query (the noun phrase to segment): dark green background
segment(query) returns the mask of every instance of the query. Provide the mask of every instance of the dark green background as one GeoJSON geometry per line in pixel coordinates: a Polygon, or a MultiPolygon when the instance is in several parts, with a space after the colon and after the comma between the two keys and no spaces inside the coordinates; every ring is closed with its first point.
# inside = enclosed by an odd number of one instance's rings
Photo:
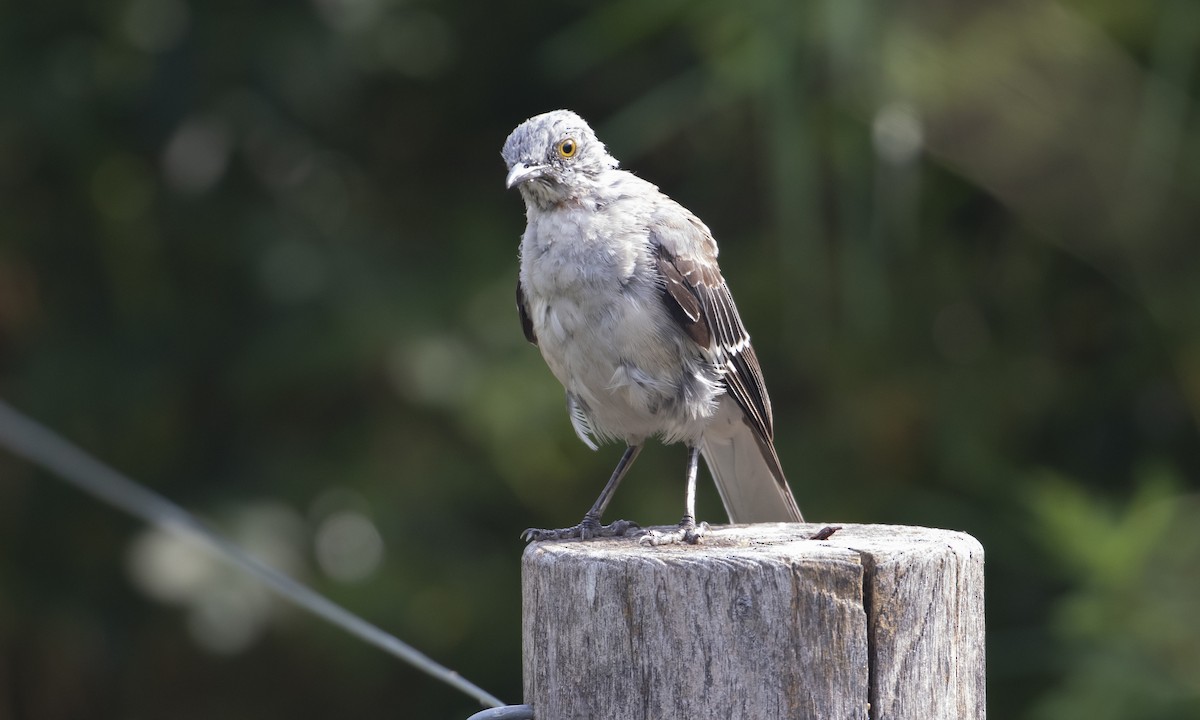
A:
{"type": "MultiPolygon", "coordinates": [[[[571,434],[558,385],[521,335],[512,301],[524,207],[503,188],[502,140],[526,116],[566,106],[589,118],[616,157],[703,217],[722,244],[722,264],[759,352],[775,407],[779,451],[801,505],[811,520],[929,525],[970,531],[987,549],[989,707],[994,718],[1200,718],[1200,465],[1196,421],[1200,398],[1200,7],[1193,0],[923,1],[512,3],[405,0],[61,2],[0,5],[0,395],[110,463],[192,509],[343,603],[511,702],[520,701],[519,531],[576,522],[620,455],[616,446],[592,454],[571,434]],[[372,520],[386,551],[376,572],[354,583],[330,578],[314,560],[313,534],[331,514],[349,509],[372,520]]],[[[5,453],[0,456],[0,718],[465,718],[479,706],[374,649],[263,597],[237,575],[217,573],[173,604],[149,598],[130,575],[143,527],[5,453]],[[214,654],[192,639],[197,607],[225,628],[249,605],[269,620],[243,649],[214,654]]],[[[647,523],[673,523],[681,513],[684,451],[679,446],[646,451],[611,511],[647,523]]],[[[710,483],[704,482],[701,516],[723,519],[710,483]]]]}

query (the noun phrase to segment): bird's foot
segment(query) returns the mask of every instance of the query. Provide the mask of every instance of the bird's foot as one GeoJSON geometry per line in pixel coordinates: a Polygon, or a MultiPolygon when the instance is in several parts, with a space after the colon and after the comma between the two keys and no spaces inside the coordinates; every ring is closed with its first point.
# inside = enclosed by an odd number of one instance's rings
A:
{"type": "Polygon", "coordinates": [[[601,537],[624,537],[640,531],[640,526],[636,523],[625,520],[618,520],[606,525],[601,525],[598,518],[586,514],[580,524],[572,527],[557,529],[542,529],[530,528],[525,530],[521,535],[522,540],[526,542],[536,542],[548,540],[577,539],[585,540],[601,537]]]}
{"type": "Polygon", "coordinates": [[[709,530],[709,526],[707,522],[697,524],[692,516],[686,515],[674,531],[662,532],[655,530],[647,530],[639,537],[639,542],[644,545],[658,546],[672,544],[683,543],[693,545],[698,544],[700,540],[709,530]]]}

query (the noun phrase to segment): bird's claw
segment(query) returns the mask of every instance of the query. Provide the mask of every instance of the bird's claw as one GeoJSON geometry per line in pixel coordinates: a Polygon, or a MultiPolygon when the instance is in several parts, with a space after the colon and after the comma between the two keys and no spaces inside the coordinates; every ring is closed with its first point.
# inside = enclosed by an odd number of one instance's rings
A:
{"type": "Polygon", "coordinates": [[[557,529],[542,529],[530,528],[525,530],[521,535],[522,540],[528,543],[550,540],[577,539],[585,540],[603,537],[623,537],[634,534],[641,530],[639,524],[625,520],[618,520],[606,525],[601,525],[598,520],[586,516],[581,523],[573,527],[557,529]]]}
{"type": "Polygon", "coordinates": [[[710,530],[707,522],[696,523],[692,517],[686,516],[675,530],[667,532],[662,532],[655,530],[647,530],[639,537],[639,543],[651,546],[658,546],[681,543],[692,545],[698,544],[700,540],[710,530]]]}

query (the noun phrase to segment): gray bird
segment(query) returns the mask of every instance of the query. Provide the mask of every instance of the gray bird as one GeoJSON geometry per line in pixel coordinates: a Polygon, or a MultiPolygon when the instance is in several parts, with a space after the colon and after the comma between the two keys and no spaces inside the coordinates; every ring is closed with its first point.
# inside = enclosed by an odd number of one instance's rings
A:
{"type": "Polygon", "coordinates": [[[527,208],[527,226],[521,241],[517,304],[525,338],[538,347],[549,368],[565,389],[570,419],[579,438],[593,450],[597,441],[623,440],[628,447],[594,505],[577,526],[554,530],[526,529],[525,541],[624,535],[639,528],[626,520],[602,526],[601,515],[647,439],[657,436],[665,443],[683,442],[688,448],[685,513],[676,533],[652,535],[653,541],[696,543],[706,526],[696,524],[694,506],[698,456],[703,454],[732,523],[803,522],[774,448],[771,406],[750,340],[717,264],[718,248],[706,224],[650,183],[621,168],[582,117],[565,109],[532,117],[512,131],[501,152],[508,169],[506,186],[518,188],[527,208]]]}

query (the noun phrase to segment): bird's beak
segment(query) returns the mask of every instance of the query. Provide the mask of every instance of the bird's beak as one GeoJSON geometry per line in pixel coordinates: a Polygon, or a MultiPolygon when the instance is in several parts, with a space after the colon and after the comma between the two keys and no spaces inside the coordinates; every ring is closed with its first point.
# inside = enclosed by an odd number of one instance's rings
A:
{"type": "Polygon", "coordinates": [[[525,182],[541,177],[548,169],[546,165],[529,165],[519,162],[513,165],[506,178],[506,188],[510,189],[525,182]]]}

